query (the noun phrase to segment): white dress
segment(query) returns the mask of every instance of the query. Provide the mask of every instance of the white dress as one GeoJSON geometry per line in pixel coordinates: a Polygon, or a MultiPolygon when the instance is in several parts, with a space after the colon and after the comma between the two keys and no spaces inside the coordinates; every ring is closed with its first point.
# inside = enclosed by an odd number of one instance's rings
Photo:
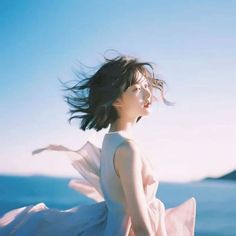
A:
{"type": "MultiPolygon", "coordinates": [[[[42,203],[13,210],[5,214],[0,220],[0,235],[30,235],[35,236],[40,235],[57,236],[61,235],[98,236],[134,236],[132,228],[131,220],[126,210],[125,198],[119,178],[115,171],[113,163],[113,157],[117,147],[128,139],[120,132],[113,132],[105,135],[101,149],[100,149],[88,141],[79,151],[72,151],[66,148],[57,148],[58,151],[63,151],[75,160],[71,163],[78,171],[83,178],[70,181],[70,186],[88,197],[94,199],[97,203],[84,205],[66,210],[49,209],[42,203]]],[[[163,203],[156,197],[158,182],[154,174],[154,171],[150,171],[149,178],[143,179],[144,188],[152,229],[153,235],[158,236],[193,236],[194,234],[196,207],[196,203],[194,198],[189,199],[177,207],[166,210],[163,203]]],[[[38,152],[45,150],[56,150],[52,147],[39,150],[38,152]]]]}

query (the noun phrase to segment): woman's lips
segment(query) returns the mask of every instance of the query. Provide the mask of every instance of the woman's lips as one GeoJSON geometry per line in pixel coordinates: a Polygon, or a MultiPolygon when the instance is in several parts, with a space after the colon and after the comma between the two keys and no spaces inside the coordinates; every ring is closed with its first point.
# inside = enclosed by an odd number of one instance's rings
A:
{"type": "Polygon", "coordinates": [[[149,102],[145,104],[144,107],[147,108],[149,107],[151,103],[149,103],[149,102]]]}

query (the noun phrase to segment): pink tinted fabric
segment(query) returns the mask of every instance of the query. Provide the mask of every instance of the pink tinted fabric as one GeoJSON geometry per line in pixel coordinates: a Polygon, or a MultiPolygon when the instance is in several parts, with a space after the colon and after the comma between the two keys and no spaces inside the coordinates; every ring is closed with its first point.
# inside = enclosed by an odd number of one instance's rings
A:
{"type": "MultiPolygon", "coordinates": [[[[46,148],[34,151],[38,153],[45,150],[63,151],[72,158],[72,164],[80,174],[81,178],[71,180],[69,184],[72,188],[89,197],[96,201],[96,203],[72,208],[64,211],[54,209],[50,209],[42,203],[32,206],[25,207],[13,210],[5,214],[0,220],[0,235],[79,235],[84,236],[99,235],[108,236],[112,235],[121,236],[134,236],[130,218],[127,214],[125,207],[125,202],[120,193],[110,189],[107,177],[113,174],[109,180],[114,181],[114,185],[119,189],[119,184],[118,180],[112,180],[112,178],[117,178],[114,171],[108,173],[113,162],[108,163],[102,150],[88,141],[79,151],[73,151],[61,146],[50,146],[46,148]],[[114,191],[111,195],[110,191],[114,191]],[[103,155],[103,160],[100,159],[103,155]]],[[[146,198],[148,203],[148,210],[153,232],[152,236],[193,236],[194,234],[196,207],[196,203],[194,198],[189,199],[177,207],[166,210],[164,204],[156,197],[156,193],[158,186],[158,181],[153,174],[153,178],[146,183],[144,181],[146,198]]],[[[106,152],[110,155],[124,138],[116,137],[112,139],[107,139],[107,143],[105,147],[109,147],[111,152],[106,152]]]]}

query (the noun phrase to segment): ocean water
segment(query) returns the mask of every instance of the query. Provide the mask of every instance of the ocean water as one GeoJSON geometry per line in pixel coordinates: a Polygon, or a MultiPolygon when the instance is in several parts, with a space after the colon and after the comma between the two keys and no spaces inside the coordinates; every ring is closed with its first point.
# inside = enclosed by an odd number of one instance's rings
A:
{"type": "MultiPolygon", "coordinates": [[[[178,183],[160,183],[157,194],[157,197],[162,200],[167,208],[173,207],[193,196],[197,199],[197,212],[195,236],[236,236],[236,182],[230,181],[212,181],[203,181],[180,184],[178,183]]],[[[82,204],[94,202],[77,192],[68,187],[69,178],[57,178],[37,176],[26,177],[10,176],[0,176],[0,217],[9,210],[27,205],[36,204],[43,201],[49,208],[67,209],[82,204]]]]}

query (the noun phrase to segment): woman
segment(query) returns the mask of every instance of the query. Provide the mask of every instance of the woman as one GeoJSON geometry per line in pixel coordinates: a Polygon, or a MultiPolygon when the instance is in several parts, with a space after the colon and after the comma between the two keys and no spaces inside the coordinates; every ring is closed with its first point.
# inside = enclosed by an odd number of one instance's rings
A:
{"type": "Polygon", "coordinates": [[[155,77],[151,64],[140,62],[136,59],[122,56],[111,59],[107,59],[97,72],[91,76],[78,81],[73,86],[65,88],[70,93],[64,97],[70,106],[71,116],[69,120],[76,119],[81,119],[81,130],[92,129],[99,130],[109,127],[109,132],[105,135],[101,150],[88,141],[79,151],[73,151],[63,146],[51,145],[45,148],[36,150],[33,154],[46,150],[63,151],[75,158],[72,164],[79,172],[83,178],[69,182],[71,186],[87,196],[94,199],[98,203],[76,207],[65,211],[49,209],[43,204],[16,209],[6,214],[0,221],[0,233],[15,235],[99,235],[109,236],[113,235],[120,236],[187,236],[194,235],[195,215],[195,201],[193,197],[176,208],[165,210],[164,205],[156,196],[158,182],[150,165],[132,136],[132,127],[144,116],[149,115],[151,106],[154,99],[153,90],[159,88],[163,102],[168,104],[163,95],[163,81],[155,77]]]}

